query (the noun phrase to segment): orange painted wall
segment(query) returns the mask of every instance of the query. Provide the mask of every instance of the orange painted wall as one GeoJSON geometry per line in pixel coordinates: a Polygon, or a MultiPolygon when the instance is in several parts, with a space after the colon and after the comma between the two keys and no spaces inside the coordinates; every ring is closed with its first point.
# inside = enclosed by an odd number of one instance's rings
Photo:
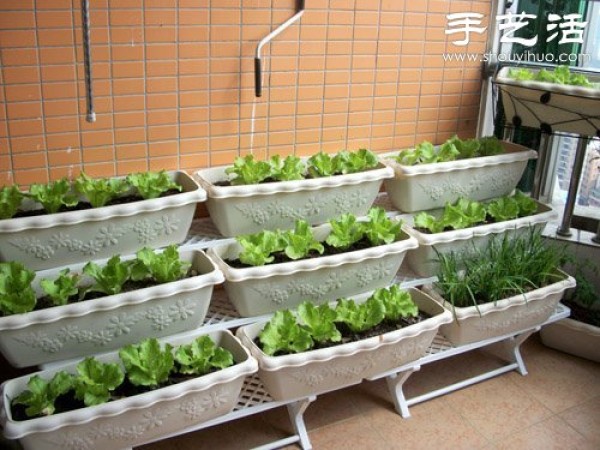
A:
{"type": "Polygon", "coordinates": [[[265,48],[265,91],[262,99],[254,100],[253,57],[257,40],[293,14],[295,0],[90,0],[97,122],[89,125],[85,120],[80,0],[12,0],[0,2],[0,185],[14,182],[24,185],[77,174],[82,170],[96,177],[150,169],[193,169],[232,162],[235,155],[249,153],[253,139],[254,154],[311,154],[321,149],[329,151],[367,147],[377,151],[405,148],[425,139],[438,142],[457,132],[464,137],[474,135],[480,95],[480,63],[443,63],[443,51],[483,53],[485,35],[471,34],[471,44],[457,48],[444,33],[448,12],[480,12],[489,17],[490,1],[404,0],[306,0],[307,10],[300,24],[291,27],[265,48]],[[255,112],[254,139],[251,135],[253,108],[255,112]]]}

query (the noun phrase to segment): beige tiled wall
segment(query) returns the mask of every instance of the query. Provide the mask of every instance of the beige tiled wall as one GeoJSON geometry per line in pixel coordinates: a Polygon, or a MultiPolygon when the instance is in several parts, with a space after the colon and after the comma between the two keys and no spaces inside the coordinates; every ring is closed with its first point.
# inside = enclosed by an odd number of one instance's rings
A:
{"type": "Polygon", "coordinates": [[[0,2],[0,185],[13,182],[25,185],[86,171],[96,177],[149,169],[182,168],[191,171],[200,167],[230,163],[237,154],[308,153],[365,147],[378,151],[404,148],[424,139],[439,142],[455,132],[463,136],[474,135],[480,94],[479,63],[443,63],[442,52],[483,52],[485,35],[472,34],[468,47],[455,47],[444,33],[448,12],[479,12],[489,16],[490,1],[402,0],[306,0],[306,11],[299,25],[291,27],[264,49],[264,97],[254,99],[253,57],[257,41],[293,14],[294,0],[91,0],[92,50],[97,123],[85,122],[80,0],[6,0],[0,2]]]}

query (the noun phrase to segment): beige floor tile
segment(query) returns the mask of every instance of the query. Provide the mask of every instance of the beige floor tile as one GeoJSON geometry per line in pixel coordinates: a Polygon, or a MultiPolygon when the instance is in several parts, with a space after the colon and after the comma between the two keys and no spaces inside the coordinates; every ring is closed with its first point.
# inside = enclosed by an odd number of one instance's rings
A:
{"type": "Polygon", "coordinates": [[[490,444],[478,431],[459,415],[446,406],[444,400],[439,398],[411,407],[411,418],[404,419],[392,410],[383,408],[371,410],[366,418],[374,429],[382,435],[392,449],[428,450],[433,449],[440,450],[447,449],[452,450],[459,449],[463,450],[484,448],[490,444]]]}
{"type": "Polygon", "coordinates": [[[533,425],[495,444],[498,450],[562,450],[567,449],[588,450],[595,450],[598,448],[576,431],[568,424],[557,416],[554,416],[539,423],[533,425]]]}
{"type": "MultiPolygon", "coordinates": [[[[535,336],[524,344],[523,353],[530,374],[525,377],[511,373],[411,407],[412,418],[403,419],[396,413],[384,380],[368,382],[321,396],[306,410],[305,419],[314,450],[381,450],[460,449],[495,450],[499,448],[514,450],[581,449],[600,449],[600,365],[545,348],[535,336]]],[[[146,446],[142,450],[243,450],[289,436],[292,428],[285,408],[278,408],[262,414],[146,446]]],[[[498,366],[497,359],[475,352],[425,366],[411,377],[405,387],[408,398],[498,366]]],[[[299,446],[289,445],[284,450],[297,450],[299,446]]]]}
{"type": "Polygon", "coordinates": [[[596,448],[600,448],[600,395],[582,404],[567,410],[560,414],[560,417],[581,434],[596,445],[596,448]]]}
{"type": "MultiPolygon", "coordinates": [[[[305,424],[308,430],[314,430],[335,423],[358,416],[362,413],[355,408],[351,400],[351,388],[341,389],[341,390],[321,395],[317,397],[316,401],[310,404],[304,415],[305,424]]],[[[267,412],[264,415],[265,420],[274,427],[279,430],[290,432],[291,428],[289,417],[286,408],[281,407],[267,412]]]]}
{"type": "Polygon", "coordinates": [[[511,380],[556,414],[584,402],[593,397],[600,395],[600,364],[576,357],[544,347],[536,337],[527,342],[523,352],[525,362],[529,373],[524,377],[514,372],[508,376],[511,380]]]}
{"type": "Polygon", "coordinates": [[[139,448],[141,450],[236,450],[245,449],[266,444],[275,440],[287,437],[286,433],[273,429],[259,414],[232,422],[176,437],[171,439],[139,448]]]}
{"type": "Polygon", "coordinates": [[[447,396],[449,406],[467,420],[487,438],[492,441],[496,441],[502,438],[519,431],[550,416],[551,412],[539,402],[524,390],[517,386],[507,376],[501,376],[453,393],[447,396]]]}
{"type": "Polygon", "coordinates": [[[381,434],[374,429],[370,427],[363,417],[357,417],[337,423],[309,432],[309,437],[314,450],[339,450],[344,449],[351,450],[383,450],[392,448],[381,435],[381,434]]]}

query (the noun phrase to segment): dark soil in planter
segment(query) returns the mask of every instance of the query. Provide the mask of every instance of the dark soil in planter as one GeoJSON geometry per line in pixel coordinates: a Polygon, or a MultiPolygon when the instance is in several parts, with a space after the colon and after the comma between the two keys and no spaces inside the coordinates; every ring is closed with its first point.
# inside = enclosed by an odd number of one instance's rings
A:
{"type": "MultiPolygon", "coordinates": [[[[498,223],[491,215],[487,215],[485,221],[474,224],[467,228],[466,229],[472,228],[489,224],[498,223]]],[[[426,234],[440,234],[438,233],[432,233],[429,229],[420,227],[414,227],[415,230],[421,233],[426,234]]],[[[539,211],[534,212],[534,213],[527,216],[520,216],[509,220],[515,220],[519,218],[528,217],[532,216],[539,213],[539,211]]],[[[452,227],[445,227],[442,232],[455,231],[457,230],[452,227]]],[[[502,222],[504,221],[499,221],[502,222]]]]}
{"type": "MultiPolygon", "coordinates": [[[[223,187],[227,187],[234,186],[230,180],[221,180],[213,183],[214,186],[223,187]]],[[[281,182],[281,180],[277,180],[272,178],[267,178],[259,183],[253,184],[249,184],[245,185],[246,186],[250,186],[258,184],[266,184],[276,182],[281,182]]],[[[331,178],[329,177],[315,177],[308,173],[303,174],[303,180],[315,179],[324,178],[331,178]]],[[[371,168],[367,169],[361,172],[355,172],[360,173],[370,171],[379,168],[379,167],[371,168]]],[[[342,173],[337,173],[332,175],[333,177],[343,175],[342,173]]],[[[301,180],[291,180],[294,181],[303,181],[301,180]]],[[[244,185],[234,185],[237,186],[244,186],[244,185]]]]}
{"type": "MultiPolygon", "coordinates": [[[[152,279],[145,279],[147,280],[136,281],[128,280],[122,287],[122,293],[131,292],[137,290],[159,285],[165,283],[159,283],[152,279]]],[[[71,304],[89,300],[99,299],[108,295],[104,293],[95,291],[88,291],[82,299],[79,298],[79,293],[70,297],[67,304],[71,304]]],[[[58,306],[53,304],[49,296],[44,296],[37,298],[35,307],[33,311],[41,310],[58,306]]],[[[200,275],[196,270],[190,269],[185,276],[176,281],[200,275]]],[[[0,317],[8,316],[0,311],[0,317]]]]}
{"type": "MultiPolygon", "coordinates": [[[[132,203],[144,200],[140,195],[135,195],[131,194],[116,198],[107,203],[107,206],[132,203]]],[[[17,218],[41,216],[50,214],[43,209],[37,209],[33,210],[19,211],[12,218],[17,218]]],[[[85,210],[93,208],[91,204],[87,202],[81,201],[76,205],[72,207],[61,206],[59,212],[68,212],[85,210]]],[[[159,198],[166,197],[180,193],[180,191],[176,189],[171,189],[161,194],[159,198]]]]}
{"type": "MultiPolygon", "coordinates": [[[[308,351],[334,347],[340,345],[358,341],[369,338],[382,335],[386,333],[398,330],[408,326],[413,325],[432,317],[427,312],[420,311],[416,317],[401,318],[399,321],[384,321],[371,329],[358,333],[354,332],[344,323],[336,323],[336,327],[342,335],[341,342],[330,342],[320,343],[316,342],[313,348],[308,351]]],[[[263,349],[258,336],[253,341],[260,349],[263,349]]],[[[274,356],[282,356],[292,353],[278,352],[274,356]]]]}
{"type": "Polygon", "coordinates": [[[587,308],[575,302],[563,299],[563,303],[571,309],[570,318],[577,321],[590,325],[597,327],[600,327],[600,310],[587,308]]]}
{"type": "MultiPolygon", "coordinates": [[[[156,387],[140,386],[133,385],[126,376],[123,383],[113,391],[107,403],[113,401],[142,394],[197,378],[218,371],[214,369],[207,373],[202,375],[192,374],[184,374],[178,373],[179,367],[178,363],[175,363],[175,371],[169,375],[169,378],[163,383],[156,387]]],[[[84,402],[75,398],[74,390],[71,390],[66,393],[58,397],[55,403],[55,411],[53,415],[79,409],[86,408],[84,402]]],[[[11,403],[11,411],[12,419],[16,421],[23,421],[43,416],[28,417],[25,411],[27,407],[19,404],[17,405],[11,403]]]]}
{"type": "MultiPolygon", "coordinates": [[[[344,249],[331,246],[324,242],[320,242],[324,245],[324,250],[323,254],[320,254],[316,251],[312,251],[304,258],[297,260],[293,260],[287,257],[287,255],[283,252],[279,252],[271,254],[274,258],[273,262],[266,264],[269,265],[301,260],[306,259],[311,259],[320,257],[346,253],[374,247],[367,238],[363,238],[349,247],[344,249]]],[[[256,267],[251,265],[242,263],[238,258],[233,260],[226,260],[227,264],[234,268],[243,268],[256,267]]]]}

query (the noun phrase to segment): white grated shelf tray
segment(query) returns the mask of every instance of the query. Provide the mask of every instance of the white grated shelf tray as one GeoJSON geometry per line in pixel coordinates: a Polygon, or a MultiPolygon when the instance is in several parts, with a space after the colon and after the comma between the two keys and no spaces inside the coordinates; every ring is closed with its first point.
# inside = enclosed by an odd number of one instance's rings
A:
{"type": "MultiPolygon", "coordinates": [[[[296,433],[295,435],[269,443],[260,449],[274,449],[297,442],[304,449],[310,449],[311,445],[303,421],[302,414],[305,408],[313,401],[314,397],[281,402],[273,400],[256,374],[246,378],[235,407],[230,413],[202,423],[197,424],[167,436],[163,436],[147,443],[165,439],[207,428],[259,413],[282,406],[286,406],[296,433]]],[[[207,332],[223,329],[232,329],[268,318],[271,314],[254,317],[241,317],[229,300],[226,291],[219,287],[214,290],[207,315],[204,320],[203,329],[207,332]]],[[[477,343],[467,346],[455,347],[440,334],[438,334],[422,358],[385,374],[380,375],[376,378],[386,377],[391,378],[403,370],[409,370],[422,364],[452,356],[490,343],[477,343]]],[[[209,217],[194,220],[187,238],[181,245],[204,249],[235,240],[221,236],[209,217]]],[[[435,282],[435,277],[424,278],[414,275],[404,263],[393,282],[404,288],[414,287],[435,282]]],[[[390,217],[400,214],[392,206],[386,194],[379,194],[374,204],[383,207],[390,217]]],[[[568,309],[560,304],[555,313],[548,322],[552,322],[568,315],[568,309]]],[[[495,342],[512,336],[507,336],[492,341],[495,342]]]]}

